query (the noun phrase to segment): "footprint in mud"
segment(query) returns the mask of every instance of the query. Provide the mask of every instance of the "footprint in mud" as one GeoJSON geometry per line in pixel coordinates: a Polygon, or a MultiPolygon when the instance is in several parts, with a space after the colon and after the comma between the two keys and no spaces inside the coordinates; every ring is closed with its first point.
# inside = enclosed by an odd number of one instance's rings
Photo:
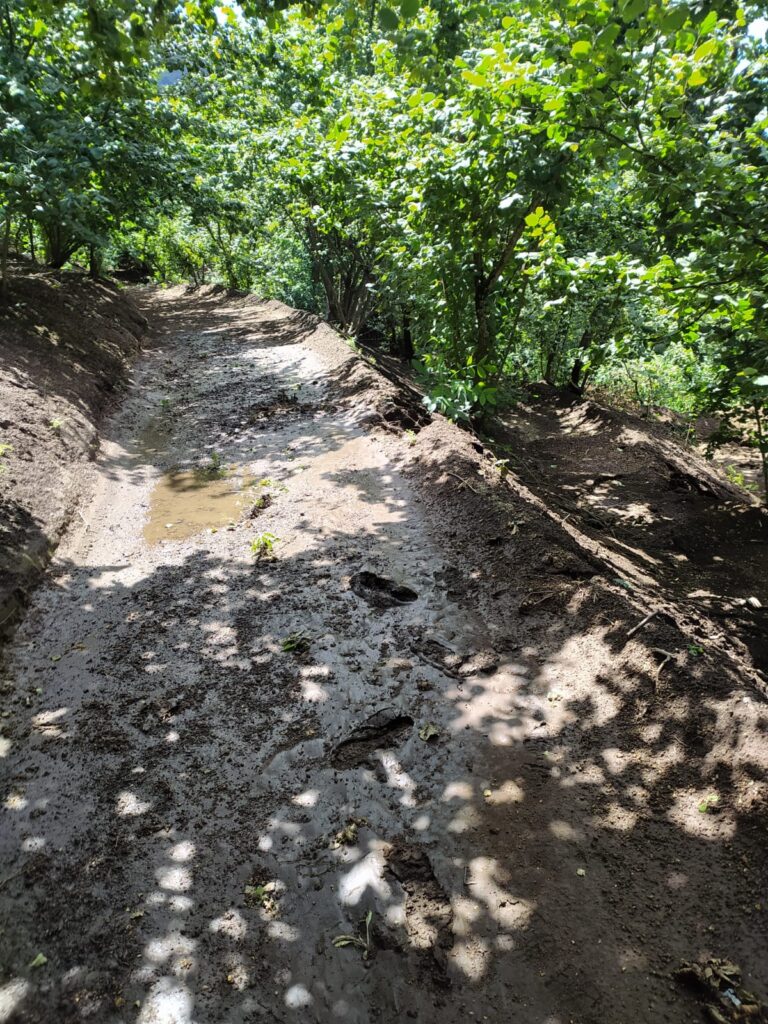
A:
{"type": "Polygon", "coordinates": [[[409,603],[415,601],[419,595],[409,587],[401,585],[390,579],[366,570],[353,574],[350,580],[350,589],[358,596],[374,607],[387,608],[409,603]]]}
{"type": "Polygon", "coordinates": [[[449,899],[436,877],[426,852],[419,847],[401,842],[395,842],[386,854],[387,870],[399,883],[405,894],[405,924],[410,947],[431,954],[435,965],[440,972],[444,972],[447,966],[447,956],[453,945],[453,910],[449,899]]]}
{"type": "Polygon", "coordinates": [[[368,763],[374,751],[393,747],[402,741],[414,724],[413,719],[392,708],[386,708],[369,717],[363,724],[353,729],[349,736],[336,746],[331,757],[331,762],[334,768],[352,768],[368,763]]]}

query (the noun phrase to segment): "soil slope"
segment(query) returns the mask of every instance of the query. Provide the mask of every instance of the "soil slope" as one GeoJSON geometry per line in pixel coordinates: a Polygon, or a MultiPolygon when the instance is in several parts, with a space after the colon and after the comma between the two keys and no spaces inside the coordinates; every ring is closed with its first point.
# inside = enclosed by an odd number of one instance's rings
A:
{"type": "Polygon", "coordinates": [[[747,988],[768,997],[768,940],[765,927],[766,713],[761,672],[746,644],[684,595],[695,588],[699,563],[690,559],[663,583],[645,554],[595,539],[575,497],[569,513],[548,500],[543,474],[503,473],[482,443],[438,417],[432,421],[323,325],[278,303],[156,293],[147,310],[156,330],[126,403],[108,425],[93,496],[65,541],[12,646],[4,670],[6,709],[0,750],[7,777],[0,856],[0,1021],[208,1024],[236,1022],[510,1021],[522,1024],[613,1024],[702,1020],[702,1000],[671,976],[681,962],[723,956],[741,966],[747,988]]]}
{"type": "Polygon", "coordinates": [[[128,297],[109,282],[88,280],[85,276],[18,265],[13,268],[8,306],[0,308],[0,553],[0,638],[8,633],[81,499],[87,464],[98,446],[98,426],[105,411],[125,382],[130,359],[135,355],[147,322],[128,297]]]}

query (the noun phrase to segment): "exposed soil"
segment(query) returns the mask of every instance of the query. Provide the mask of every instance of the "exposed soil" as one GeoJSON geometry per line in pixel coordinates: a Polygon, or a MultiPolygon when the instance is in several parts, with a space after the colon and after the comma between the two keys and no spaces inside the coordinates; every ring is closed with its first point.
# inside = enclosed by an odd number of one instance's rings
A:
{"type": "Polygon", "coordinates": [[[624,585],[642,594],[648,609],[663,611],[670,622],[689,621],[703,650],[722,649],[722,641],[745,656],[745,664],[757,669],[756,684],[764,694],[768,672],[768,511],[753,495],[732,484],[711,463],[674,440],[666,426],[650,424],[634,416],[590,402],[578,402],[541,384],[524,406],[491,431],[497,456],[506,456],[514,480],[524,484],[583,546],[599,555],[603,567],[610,566],[624,585]]]}
{"type": "Polygon", "coordinates": [[[673,442],[589,405],[571,408],[546,395],[502,428],[493,445],[510,444],[508,473],[483,441],[420,409],[410,393],[385,381],[326,327],[279,304],[175,291],[145,295],[155,335],[121,410],[108,421],[93,492],[63,543],[7,655],[1,747],[7,779],[0,856],[0,1021],[210,1024],[241,1022],[509,1021],[524,1024],[622,1024],[701,1021],[706,1003],[727,996],[731,967],[685,968],[719,958],[741,967],[744,989],[768,999],[766,727],[762,610],[767,604],[763,513],[673,442]],[[180,535],[167,503],[168,530],[145,537],[170,474],[185,481],[233,481],[244,502],[180,535]]]}
{"type": "Polygon", "coordinates": [[[7,306],[0,307],[0,445],[11,447],[0,450],[0,640],[12,628],[26,602],[31,587],[38,582],[51,553],[81,501],[88,465],[98,446],[98,427],[103,415],[125,385],[130,361],[136,354],[147,323],[132,301],[107,281],[92,281],[82,275],[16,266],[7,306]]]}

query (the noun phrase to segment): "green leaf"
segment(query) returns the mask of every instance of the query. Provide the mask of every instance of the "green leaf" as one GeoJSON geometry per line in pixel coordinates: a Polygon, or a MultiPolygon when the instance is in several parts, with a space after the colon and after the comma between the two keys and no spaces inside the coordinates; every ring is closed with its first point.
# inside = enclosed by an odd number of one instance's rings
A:
{"type": "Polygon", "coordinates": [[[590,52],[592,48],[591,42],[587,40],[579,40],[572,45],[571,50],[571,55],[576,58],[586,57],[590,52]]]}
{"type": "Polygon", "coordinates": [[[382,7],[379,13],[379,21],[382,28],[386,31],[395,31],[399,28],[400,22],[397,13],[389,7],[382,7]]]}
{"type": "Polygon", "coordinates": [[[752,382],[755,385],[762,387],[768,387],[768,375],[764,375],[754,379],[752,382]]]}
{"type": "Polygon", "coordinates": [[[401,0],[400,5],[400,9],[402,17],[408,20],[414,19],[418,15],[420,8],[420,0],[401,0]]]}
{"type": "Polygon", "coordinates": [[[612,46],[618,37],[622,30],[619,24],[614,22],[609,24],[602,29],[595,39],[595,43],[596,47],[606,48],[612,46]]]}
{"type": "Polygon", "coordinates": [[[626,0],[621,9],[621,16],[625,22],[630,22],[634,20],[646,11],[648,4],[648,0],[626,0]]]}
{"type": "Polygon", "coordinates": [[[677,6],[663,17],[661,25],[662,31],[667,34],[676,32],[683,27],[688,17],[689,12],[685,5],[677,6]]]}
{"type": "Polygon", "coordinates": [[[612,581],[626,589],[630,590],[634,590],[635,586],[630,582],[619,577],[613,577],[612,581]]]}
{"type": "Polygon", "coordinates": [[[712,32],[716,26],[718,21],[718,15],[716,11],[712,10],[707,15],[700,25],[699,30],[702,35],[706,35],[712,32]]]}
{"type": "Polygon", "coordinates": [[[714,39],[710,39],[699,45],[694,53],[693,58],[694,62],[698,63],[705,59],[717,50],[717,41],[714,39]]]}
{"type": "Polygon", "coordinates": [[[693,87],[703,85],[707,80],[707,75],[697,69],[688,77],[688,85],[693,87]]]}
{"type": "Polygon", "coordinates": [[[48,958],[40,951],[29,965],[30,968],[38,968],[44,966],[48,963],[48,958]]]}
{"type": "Polygon", "coordinates": [[[488,82],[487,78],[479,73],[467,70],[463,70],[462,73],[463,78],[472,85],[478,87],[488,87],[488,82]]]}

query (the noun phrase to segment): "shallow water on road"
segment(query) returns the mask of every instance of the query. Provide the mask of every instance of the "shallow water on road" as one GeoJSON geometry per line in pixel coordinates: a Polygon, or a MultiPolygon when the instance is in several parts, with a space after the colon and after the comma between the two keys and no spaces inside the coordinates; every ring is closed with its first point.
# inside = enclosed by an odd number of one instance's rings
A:
{"type": "Polygon", "coordinates": [[[236,475],[236,471],[228,470],[224,476],[216,471],[195,469],[187,470],[176,469],[165,473],[158,481],[151,493],[148,518],[143,531],[144,539],[152,545],[171,540],[181,540],[195,535],[207,529],[218,529],[236,521],[250,502],[255,501],[254,482],[253,478],[236,475]]]}

